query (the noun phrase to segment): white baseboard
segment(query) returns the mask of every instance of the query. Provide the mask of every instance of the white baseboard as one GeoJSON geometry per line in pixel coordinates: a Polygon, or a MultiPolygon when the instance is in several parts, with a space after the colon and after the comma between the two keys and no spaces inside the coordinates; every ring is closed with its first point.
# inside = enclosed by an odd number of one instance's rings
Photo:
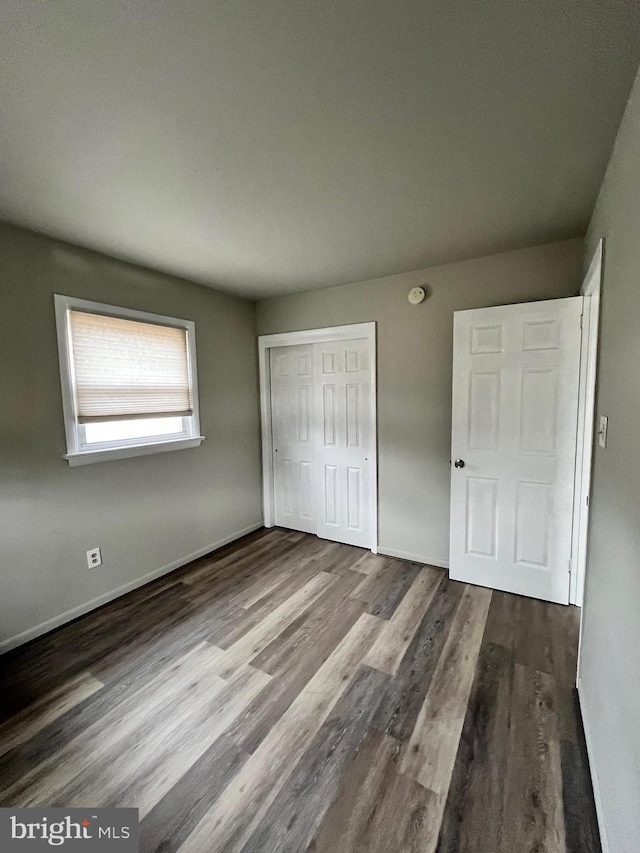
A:
{"type": "Polygon", "coordinates": [[[264,522],[260,521],[201,548],[194,552],[152,571],[141,577],[127,583],[92,600],[82,604],[16,635],[0,643],[0,654],[24,644],[48,632],[128,593],[184,565],[224,546],[262,527],[264,522]]]}
{"type": "Polygon", "coordinates": [[[389,548],[379,545],[378,544],[377,553],[383,555],[411,561],[447,569],[449,568],[449,561],[440,559],[429,558],[424,556],[389,548]]]}
{"type": "MultiPolygon", "coordinates": [[[[580,707],[591,776],[598,826],[599,829],[602,853],[611,853],[611,848],[609,844],[606,827],[606,822],[600,784],[593,749],[593,741],[586,706],[580,700],[580,707]]],[[[577,688],[579,697],[582,691],[582,679],[578,678],[577,688]]]]}

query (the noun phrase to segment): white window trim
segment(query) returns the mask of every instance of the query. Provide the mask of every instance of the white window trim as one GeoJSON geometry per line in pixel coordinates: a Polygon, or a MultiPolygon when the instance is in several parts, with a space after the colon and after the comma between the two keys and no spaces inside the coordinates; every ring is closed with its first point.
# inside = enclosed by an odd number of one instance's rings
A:
{"type": "Polygon", "coordinates": [[[195,322],[62,295],[54,294],[58,349],[67,452],[64,456],[70,466],[84,465],[104,461],[146,455],[199,446],[204,439],[200,432],[195,333],[195,322]],[[69,314],[72,309],[80,311],[180,328],[186,330],[189,368],[189,378],[193,396],[191,416],[183,418],[184,433],[125,441],[121,440],[88,446],[82,440],[84,429],[78,422],[75,409],[74,378],[70,359],[71,345],[69,314]]]}

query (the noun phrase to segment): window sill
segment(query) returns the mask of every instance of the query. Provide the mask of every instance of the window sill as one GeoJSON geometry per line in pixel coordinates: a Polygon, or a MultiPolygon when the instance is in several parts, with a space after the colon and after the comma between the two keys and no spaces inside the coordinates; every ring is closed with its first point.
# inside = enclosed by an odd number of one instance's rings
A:
{"type": "Polygon", "coordinates": [[[204,435],[174,440],[126,446],[108,449],[88,450],[66,454],[64,457],[72,467],[106,461],[159,453],[197,447],[203,442],[204,435]]]}

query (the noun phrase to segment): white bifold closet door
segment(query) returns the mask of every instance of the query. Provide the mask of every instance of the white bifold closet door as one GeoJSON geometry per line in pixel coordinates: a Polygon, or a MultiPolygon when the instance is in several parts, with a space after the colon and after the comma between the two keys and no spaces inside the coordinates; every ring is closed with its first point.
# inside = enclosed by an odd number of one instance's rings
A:
{"type": "Polygon", "coordinates": [[[364,339],[272,348],[270,354],[275,514],[275,523],[280,526],[316,534],[323,538],[368,548],[373,547],[373,495],[372,490],[373,418],[372,359],[369,342],[364,339]]]}
{"type": "Polygon", "coordinates": [[[316,460],[314,414],[313,346],[301,345],[276,348],[270,350],[275,513],[276,525],[316,534],[316,460]]]}

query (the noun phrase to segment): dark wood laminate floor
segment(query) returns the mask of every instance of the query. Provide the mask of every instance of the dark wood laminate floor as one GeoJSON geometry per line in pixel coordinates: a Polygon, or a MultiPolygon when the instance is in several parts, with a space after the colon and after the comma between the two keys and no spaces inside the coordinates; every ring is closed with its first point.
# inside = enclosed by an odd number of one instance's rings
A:
{"type": "Polygon", "coordinates": [[[577,610],[448,581],[445,571],[386,557],[278,529],[261,531],[130,594],[2,658],[3,721],[0,731],[0,806],[135,806],[141,810],[141,851],[292,853],[402,853],[591,853],[599,850],[591,790],[573,689],[577,640],[577,610]]]}

